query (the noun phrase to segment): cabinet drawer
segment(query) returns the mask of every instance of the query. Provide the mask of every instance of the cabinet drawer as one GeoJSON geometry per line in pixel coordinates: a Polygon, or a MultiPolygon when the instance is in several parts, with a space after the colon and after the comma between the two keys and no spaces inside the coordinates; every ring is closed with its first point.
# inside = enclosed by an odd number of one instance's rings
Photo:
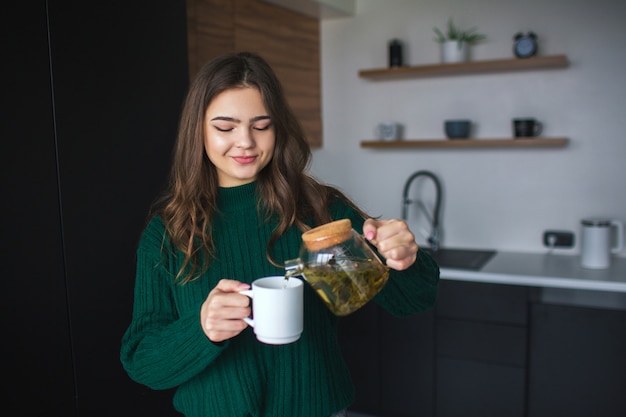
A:
{"type": "Polygon", "coordinates": [[[528,312],[528,288],[520,286],[452,281],[442,280],[439,287],[439,292],[436,307],[436,313],[437,317],[479,321],[520,325],[526,325],[528,312]]]}
{"type": "Polygon", "coordinates": [[[522,417],[525,412],[525,369],[519,368],[495,365],[452,359],[442,359],[437,361],[437,376],[436,413],[437,417],[478,417],[493,416],[522,417]]]}
{"type": "Polygon", "coordinates": [[[514,366],[525,367],[526,363],[527,331],[525,327],[488,323],[473,322],[445,319],[437,319],[436,354],[440,356],[514,366]]]}

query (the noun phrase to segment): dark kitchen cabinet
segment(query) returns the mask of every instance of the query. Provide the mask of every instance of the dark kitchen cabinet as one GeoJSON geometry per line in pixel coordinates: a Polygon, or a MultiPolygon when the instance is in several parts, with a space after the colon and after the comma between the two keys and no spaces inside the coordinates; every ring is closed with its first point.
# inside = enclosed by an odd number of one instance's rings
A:
{"type": "Polygon", "coordinates": [[[434,399],[435,387],[433,383],[435,374],[434,347],[434,314],[433,310],[422,312],[403,318],[393,317],[383,309],[381,316],[380,338],[381,342],[381,407],[383,411],[381,416],[391,417],[434,416],[434,399]]]}
{"type": "Polygon", "coordinates": [[[350,406],[351,410],[381,415],[381,401],[380,394],[382,385],[381,374],[381,343],[380,330],[382,309],[374,303],[370,302],[354,313],[340,319],[338,335],[343,355],[350,370],[352,379],[355,385],[355,402],[350,406]]]}
{"type": "Polygon", "coordinates": [[[526,416],[530,417],[577,416],[617,417],[626,415],[626,397],[622,394],[626,383],[626,294],[470,282],[441,280],[435,310],[400,319],[390,316],[383,310],[368,304],[368,311],[348,317],[341,325],[342,344],[357,386],[357,400],[351,409],[370,415],[389,417],[439,416],[526,416]]]}
{"type": "Polygon", "coordinates": [[[533,304],[531,310],[530,352],[531,358],[529,369],[529,417],[568,416],[620,417],[626,415],[626,396],[623,391],[626,386],[626,311],[565,305],[533,304]]]}
{"type": "Polygon", "coordinates": [[[436,321],[435,355],[436,359],[435,386],[435,415],[440,417],[457,416],[465,417],[494,415],[525,416],[527,347],[527,320],[528,288],[524,287],[449,281],[441,281],[436,309],[436,321]]]}
{"type": "Polygon", "coordinates": [[[119,361],[120,340],[131,316],[134,279],[134,251],[150,205],[165,183],[180,110],[188,80],[185,1],[84,2],[56,0],[9,3],[2,12],[3,54],[2,98],[5,115],[2,119],[2,196],[0,230],[4,242],[0,257],[5,268],[2,281],[2,360],[5,378],[2,411],[11,416],[98,416],[178,415],[171,406],[171,391],[154,391],[130,381],[119,361]]]}
{"type": "Polygon", "coordinates": [[[351,405],[350,410],[371,415],[390,417],[432,416],[434,405],[433,314],[432,310],[418,313],[404,318],[394,317],[373,302],[351,315],[341,318],[339,330],[339,338],[344,356],[351,372],[356,391],[356,401],[351,405]]]}
{"type": "Polygon", "coordinates": [[[356,386],[356,401],[350,409],[367,414],[389,417],[438,416],[482,416],[491,415],[524,416],[526,399],[527,333],[529,288],[523,287],[441,280],[439,284],[438,298],[434,309],[404,318],[393,317],[372,303],[353,315],[342,319],[340,329],[340,340],[356,386]]]}

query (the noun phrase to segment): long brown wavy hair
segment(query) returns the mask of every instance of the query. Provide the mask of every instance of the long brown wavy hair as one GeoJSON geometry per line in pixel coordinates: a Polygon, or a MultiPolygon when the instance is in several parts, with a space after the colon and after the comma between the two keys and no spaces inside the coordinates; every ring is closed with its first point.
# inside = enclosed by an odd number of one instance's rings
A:
{"type": "Polygon", "coordinates": [[[199,72],[191,84],[182,111],[174,152],[169,185],[164,195],[158,202],[156,212],[163,218],[170,240],[185,256],[182,268],[176,278],[185,283],[197,278],[207,268],[215,248],[212,238],[212,224],[217,208],[218,177],[216,168],[206,155],[204,145],[205,132],[204,128],[205,112],[212,100],[222,92],[233,88],[250,87],[258,89],[275,128],[275,147],[271,161],[258,175],[257,181],[260,200],[266,216],[274,216],[280,220],[266,247],[266,256],[272,264],[279,266],[270,255],[271,246],[286,231],[295,224],[302,231],[309,229],[304,219],[311,219],[318,225],[332,221],[328,207],[336,199],[344,200],[365,217],[364,213],[336,188],[322,184],[305,172],[309,166],[312,154],[300,124],[289,107],[284,95],[282,86],[271,68],[264,59],[253,53],[242,52],[224,55],[208,62],[199,72]]]}

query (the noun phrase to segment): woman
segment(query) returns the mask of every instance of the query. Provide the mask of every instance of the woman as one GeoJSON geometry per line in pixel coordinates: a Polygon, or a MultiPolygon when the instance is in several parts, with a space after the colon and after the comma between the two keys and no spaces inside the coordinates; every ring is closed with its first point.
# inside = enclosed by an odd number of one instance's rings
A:
{"type": "Polygon", "coordinates": [[[392,269],[388,283],[374,300],[395,315],[407,315],[433,306],[440,271],[431,258],[417,247],[413,235],[403,221],[369,219],[337,189],[320,184],[305,172],[312,154],[299,124],[288,107],[276,75],[261,57],[247,52],[222,56],[206,64],[191,85],[183,110],[176,144],[169,188],[143,233],[137,252],[137,270],[133,319],[122,340],[121,363],[133,379],[155,389],[177,388],[173,405],[187,417],[230,416],[340,416],[353,400],[353,387],[336,338],[337,319],[309,287],[305,286],[304,331],[299,341],[278,347],[257,342],[252,330],[242,319],[250,315],[249,298],[238,293],[259,277],[284,274],[283,261],[297,258],[303,231],[338,218],[350,218],[355,229],[364,233],[392,269]]]}

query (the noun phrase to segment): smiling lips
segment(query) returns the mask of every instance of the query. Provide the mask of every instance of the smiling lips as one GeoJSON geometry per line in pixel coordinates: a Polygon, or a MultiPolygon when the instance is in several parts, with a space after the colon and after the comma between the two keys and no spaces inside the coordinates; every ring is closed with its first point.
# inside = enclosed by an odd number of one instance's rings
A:
{"type": "Polygon", "coordinates": [[[255,161],[256,160],[256,156],[235,156],[237,157],[233,157],[233,160],[241,164],[249,164],[255,161]]]}

